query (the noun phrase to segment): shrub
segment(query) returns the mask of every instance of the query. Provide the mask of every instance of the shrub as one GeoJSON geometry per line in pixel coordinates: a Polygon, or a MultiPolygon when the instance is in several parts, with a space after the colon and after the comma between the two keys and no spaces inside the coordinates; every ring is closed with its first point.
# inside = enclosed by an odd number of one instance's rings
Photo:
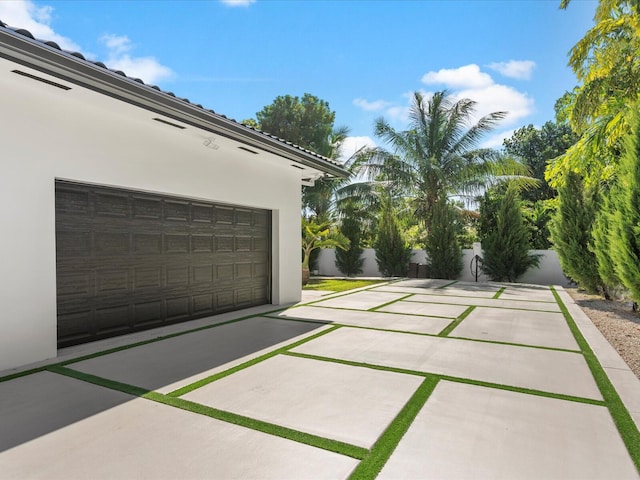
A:
{"type": "Polygon", "coordinates": [[[611,229],[610,233],[611,253],[617,276],[625,287],[629,290],[633,299],[636,303],[640,302],[640,115],[636,109],[633,116],[632,133],[625,138],[625,150],[620,163],[617,185],[612,192],[612,199],[615,212],[611,217],[611,229]]]}
{"type": "Polygon", "coordinates": [[[378,233],[374,245],[378,267],[383,276],[405,276],[408,270],[408,266],[411,256],[411,249],[407,245],[403,239],[393,212],[391,201],[388,199],[382,202],[381,218],[378,224],[378,233]]]}
{"type": "Polygon", "coordinates": [[[551,238],[558,255],[562,269],[566,275],[578,283],[581,287],[590,292],[595,293],[602,284],[598,271],[596,258],[593,252],[593,239],[591,234],[595,216],[595,210],[594,193],[584,189],[581,177],[576,173],[570,170],[566,175],[564,184],[558,190],[558,209],[550,225],[551,238]]]}
{"type": "Polygon", "coordinates": [[[458,242],[457,212],[454,210],[453,206],[448,203],[446,197],[442,196],[436,203],[432,212],[431,227],[427,235],[425,250],[427,254],[427,268],[431,278],[454,279],[458,277],[462,269],[462,251],[458,242]]]}
{"type": "Polygon", "coordinates": [[[335,264],[338,269],[345,275],[352,276],[362,272],[362,266],[365,259],[361,257],[363,250],[361,247],[361,240],[360,221],[351,217],[345,217],[342,222],[341,228],[342,234],[350,240],[350,247],[346,250],[337,249],[335,253],[336,257],[335,264]]]}
{"type": "Polygon", "coordinates": [[[482,242],[484,254],[482,269],[492,280],[514,282],[532,266],[537,267],[540,259],[538,255],[530,254],[529,232],[523,221],[521,203],[515,186],[509,186],[497,209],[492,213],[496,216],[485,223],[495,227],[487,232],[482,242]]]}

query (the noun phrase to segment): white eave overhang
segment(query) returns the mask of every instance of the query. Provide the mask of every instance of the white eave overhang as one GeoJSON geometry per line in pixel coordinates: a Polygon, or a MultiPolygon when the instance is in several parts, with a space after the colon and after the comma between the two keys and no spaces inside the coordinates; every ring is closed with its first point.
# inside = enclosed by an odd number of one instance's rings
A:
{"type": "Polygon", "coordinates": [[[248,127],[205,108],[148,85],[139,80],[130,78],[121,72],[111,71],[99,63],[94,63],[30,37],[29,32],[3,27],[0,21],[0,57],[59,79],[82,87],[211,133],[237,142],[252,150],[265,151],[300,166],[302,171],[314,172],[311,176],[301,175],[302,184],[311,184],[321,176],[347,177],[349,173],[336,162],[261,131],[248,127]]]}

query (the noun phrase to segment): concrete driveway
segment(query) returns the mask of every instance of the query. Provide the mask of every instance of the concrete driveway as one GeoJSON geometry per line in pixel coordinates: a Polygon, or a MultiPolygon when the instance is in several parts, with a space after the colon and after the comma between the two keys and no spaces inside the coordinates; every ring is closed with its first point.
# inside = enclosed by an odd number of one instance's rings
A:
{"type": "Polygon", "coordinates": [[[5,479],[346,479],[637,479],[640,462],[640,382],[561,287],[503,284],[480,284],[426,280],[407,280],[340,294],[308,297],[308,303],[281,310],[264,307],[64,350],[56,362],[16,374],[0,373],[0,478],[5,479]]]}

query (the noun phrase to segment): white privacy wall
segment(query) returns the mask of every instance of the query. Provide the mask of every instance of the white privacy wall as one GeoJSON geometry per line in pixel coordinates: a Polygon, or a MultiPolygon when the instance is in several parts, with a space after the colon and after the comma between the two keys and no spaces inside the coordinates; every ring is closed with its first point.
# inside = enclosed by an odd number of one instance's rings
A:
{"type": "MultiPolygon", "coordinates": [[[[541,255],[540,268],[530,268],[517,282],[524,283],[544,285],[555,285],[568,286],[569,282],[562,272],[556,251],[551,250],[532,250],[531,253],[541,255]]],[[[318,275],[327,276],[344,276],[335,265],[335,249],[322,249],[318,258],[318,275]]],[[[374,249],[365,249],[363,253],[363,272],[357,277],[381,277],[376,262],[374,249]]],[[[463,268],[458,280],[463,281],[475,281],[475,262],[471,264],[474,256],[473,249],[463,249],[463,268]]],[[[411,262],[425,264],[427,258],[424,250],[413,250],[411,262]]],[[[488,281],[487,277],[479,269],[478,282],[488,281]]]]}
{"type": "Polygon", "coordinates": [[[158,115],[79,88],[66,91],[0,71],[1,110],[0,121],[1,148],[0,203],[2,230],[0,237],[0,294],[2,309],[0,316],[0,371],[56,356],[56,285],[54,181],[60,179],[148,191],[273,210],[273,229],[272,300],[276,305],[300,300],[300,173],[285,161],[263,152],[255,155],[238,150],[237,144],[223,138],[216,139],[220,149],[215,150],[202,146],[207,133],[194,128],[180,130],[152,121],[158,115]]]}

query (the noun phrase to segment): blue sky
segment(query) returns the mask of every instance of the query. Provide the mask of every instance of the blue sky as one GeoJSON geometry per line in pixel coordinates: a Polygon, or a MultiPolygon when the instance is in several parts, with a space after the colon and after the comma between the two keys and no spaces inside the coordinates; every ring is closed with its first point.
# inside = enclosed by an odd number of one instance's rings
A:
{"type": "Polygon", "coordinates": [[[511,112],[494,134],[485,138],[484,146],[498,146],[513,130],[529,123],[539,126],[554,117],[554,101],[577,83],[567,64],[569,50],[591,26],[597,1],[573,0],[567,10],[558,10],[559,0],[371,0],[310,0],[86,1],[80,0],[52,1],[0,0],[0,21],[30,30],[37,38],[57,41],[63,48],[75,50],[115,68],[237,120],[249,118],[280,95],[311,93],[329,102],[336,115],[336,126],[350,126],[351,136],[345,147],[346,155],[362,145],[380,143],[373,135],[373,121],[382,115],[397,128],[405,128],[411,92],[419,90],[428,93],[447,88],[454,96],[470,98],[478,102],[478,115],[500,110],[511,112]]]}

